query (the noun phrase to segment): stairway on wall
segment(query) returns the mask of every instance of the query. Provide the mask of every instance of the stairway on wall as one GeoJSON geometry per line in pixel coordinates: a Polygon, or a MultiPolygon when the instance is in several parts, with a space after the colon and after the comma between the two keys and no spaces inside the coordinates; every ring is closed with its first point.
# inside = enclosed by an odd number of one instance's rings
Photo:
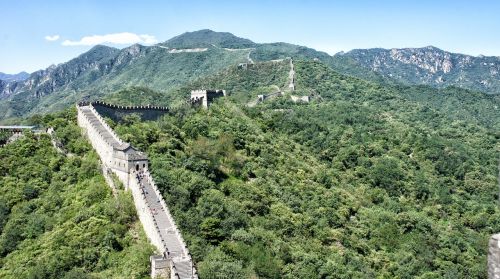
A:
{"type": "Polygon", "coordinates": [[[172,261],[180,278],[182,279],[187,278],[191,278],[193,272],[192,263],[184,244],[179,235],[176,227],[172,220],[164,209],[160,198],[148,179],[143,178],[138,181],[147,204],[152,213],[153,219],[156,225],[160,235],[160,238],[164,244],[164,251],[172,261]]]}

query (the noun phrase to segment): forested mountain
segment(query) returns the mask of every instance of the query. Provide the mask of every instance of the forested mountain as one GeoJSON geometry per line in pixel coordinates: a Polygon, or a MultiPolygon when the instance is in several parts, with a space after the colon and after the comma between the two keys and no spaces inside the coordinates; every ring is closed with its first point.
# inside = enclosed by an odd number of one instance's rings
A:
{"type": "MultiPolygon", "coordinates": [[[[246,70],[235,67],[217,75],[186,85],[186,89],[202,84],[226,88],[234,97],[219,100],[207,110],[179,106],[170,115],[156,122],[142,122],[132,116],[119,123],[110,123],[121,137],[148,152],[154,177],[179,225],[198,266],[201,278],[397,278],[486,278],[487,238],[500,230],[497,177],[499,142],[499,97],[453,88],[443,90],[430,87],[386,86],[339,74],[320,62],[296,61],[297,94],[315,94],[312,103],[293,103],[288,96],[267,100],[253,108],[245,104],[263,88],[281,87],[286,81],[286,71],[279,70],[286,64],[268,62],[246,70]],[[253,96],[241,97],[244,91],[253,96]]],[[[143,97],[153,93],[142,90],[143,97]]]]}
{"type": "Polygon", "coordinates": [[[201,30],[192,32],[187,32],[180,35],[174,37],[159,45],[167,47],[185,49],[185,48],[206,47],[215,46],[225,48],[251,48],[256,46],[257,44],[248,39],[241,38],[227,32],[215,32],[208,29],[201,30]]]}
{"type": "Polygon", "coordinates": [[[167,92],[202,77],[207,77],[220,72],[228,67],[242,63],[274,60],[288,58],[321,61],[338,72],[386,84],[400,83],[417,85],[423,84],[441,88],[452,86],[478,90],[488,93],[498,93],[499,69],[498,57],[475,57],[445,52],[435,48],[385,50],[381,49],[357,50],[333,56],[310,48],[284,43],[268,43],[260,44],[241,38],[229,33],[202,30],[182,34],[164,42],[153,46],[134,45],[120,50],[104,46],[97,46],[76,58],[65,63],[32,73],[25,81],[0,81],[0,119],[4,119],[61,110],[86,96],[98,98],[132,86],[145,86],[161,92],[167,92]]]}

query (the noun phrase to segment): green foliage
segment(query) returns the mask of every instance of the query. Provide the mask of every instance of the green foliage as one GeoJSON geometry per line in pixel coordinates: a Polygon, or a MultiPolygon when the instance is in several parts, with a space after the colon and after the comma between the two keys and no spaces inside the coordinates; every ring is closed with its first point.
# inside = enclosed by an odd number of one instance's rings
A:
{"type": "MultiPolygon", "coordinates": [[[[140,101],[156,100],[181,104],[186,100],[189,90],[205,87],[228,89],[232,97],[218,100],[208,111],[180,105],[158,121],[142,122],[135,116],[111,124],[122,138],[148,153],[153,176],[180,228],[198,267],[201,278],[486,278],[486,246],[489,235],[500,231],[497,178],[499,144],[500,98],[454,88],[438,89],[422,86],[383,85],[339,74],[322,63],[295,60],[297,93],[315,95],[309,104],[294,104],[287,96],[266,101],[254,107],[245,105],[257,95],[270,93],[285,86],[289,69],[287,61],[254,64],[245,69],[234,66],[218,74],[194,80],[198,73],[186,76],[182,67],[199,67],[202,75],[210,73],[203,53],[190,53],[191,56],[144,58],[137,65],[159,69],[172,66],[165,59],[175,61],[171,77],[143,75],[141,81],[125,74],[112,81],[130,85],[161,84],[170,90],[166,94],[139,87],[117,93],[110,100],[136,94],[140,101]]],[[[0,247],[2,272],[17,272],[16,277],[111,277],[139,277],[147,273],[144,268],[149,248],[136,239],[137,225],[129,197],[112,198],[99,175],[95,155],[77,133],[78,129],[64,119],[74,120],[74,110],[54,117],[35,117],[31,120],[56,126],[56,134],[75,157],[63,157],[51,149],[48,137],[29,135],[26,139],[1,149],[0,247]],[[19,262],[25,263],[22,270],[12,267],[19,262]],[[37,158],[33,160],[20,160],[16,158],[37,158]]],[[[263,52],[256,48],[255,58],[310,57],[319,54],[291,46],[278,44],[263,52]]],[[[214,47],[206,51],[215,57],[225,50],[214,47]]],[[[233,54],[244,62],[247,51],[238,50],[233,54]]]]}
{"type": "Polygon", "coordinates": [[[108,96],[106,96],[104,100],[109,103],[118,105],[127,106],[135,106],[139,104],[144,105],[148,104],[157,105],[165,104],[166,105],[171,103],[169,96],[157,91],[151,89],[147,87],[140,87],[134,86],[128,88],[122,89],[108,96]]]}
{"type": "Polygon", "coordinates": [[[133,202],[129,193],[120,192],[117,198],[113,197],[100,172],[97,155],[90,151],[91,147],[82,136],[74,121],[75,110],[70,110],[39,120],[45,125],[54,127],[64,146],[74,154],[68,157],[58,153],[52,146],[49,136],[44,134],[38,135],[28,134],[15,142],[0,148],[0,234],[0,278],[147,278],[149,273],[148,259],[152,251],[137,219],[133,202]]]}
{"type": "Polygon", "coordinates": [[[251,100],[255,100],[259,94],[267,94],[274,93],[281,90],[287,86],[288,73],[290,69],[288,60],[277,62],[267,62],[252,64],[248,64],[246,68],[242,68],[235,65],[228,68],[214,75],[198,79],[168,93],[169,96],[175,96],[174,103],[181,103],[181,100],[186,100],[189,96],[190,91],[196,89],[205,88],[225,89],[229,94],[231,99],[240,102],[247,102],[251,100]]]}
{"type": "MultiPolygon", "coordinates": [[[[199,52],[170,53],[167,49],[156,46],[147,47],[135,45],[129,48],[121,50],[99,46],[80,56],[56,68],[59,75],[47,77],[57,85],[53,88],[46,88],[42,85],[26,90],[0,101],[0,121],[13,117],[25,117],[36,114],[58,111],[68,108],[78,102],[84,97],[89,97],[93,99],[101,99],[106,96],[111,95],[110,99],[114,99],[118,96],[128,95],[138,93],[137,100],[155,100],[148,97],[142,98],[140,93],[145,89],[136,89],[147,87],[160,92],[171,91],[199,78],[217,73],[232,65],[247,61],[248,50],[244,49],[231,51],[218,47],[211,46],[205,51],[199,52]],[[99,66],[88,68],[88,63],[95,63],[99,66]],[[42,92],[40,97],[36,97],[39,93],[34,90],[42,92]],[[99,55],[92,53],[98,51],[99,55]],[[100,48],[105,48],[101,53],[100,48]],[[120,92],[123,88],[126,92],[120,92]],[[131,91],[126,89],[132,87],[131,91]]],[[[171,105],[170,101],[176,96],[171,95],[160,100],[169,103],[154,103],[160,105],[171,105]]],[[[146,90],[148,94],[152,91],[146,90]]]]}
{"type": "Polygon", "coordinates": [[[11,135],[11,134],[5,131],[0,131],[0,145],[6,144],[11,135]]]}
{"type": "MultiPolygon", "coordinates": [[[[440,90],[427,88],[430,98],[414,97],[409,93],[420,89],[412,87],[384,86],[335,73],[321,63],[296,61],[297,88],[303,92],[314,92],[318,97],[308,104],[294,104],[285,97],[266,101],[253,108],[246,107],[239,98],[220,100],[208,110],[181,108],[155,122],[132,122],[126,125],[117,124],[116,131],[149,154],[153,175],[179,225],[198,266],[201,278],[385,278],[428,278],[445,277],[486,278],[486,243],[491,234],[500,231],[497,179],[498,138],[498,112],[481,108],[498,106],[498,99],[482,95],[471,97],[460,90],[440,90]],[[448,103],[455,103],[460,113],[452,112],[448,103]]],[[[230,78],[245,80],[236,68],[206,81],[214,85],[230,84],[230,78]]],[[[256,83],[245,85],[240,92],[249,94],[261,85],[271,85],[264,79],[256,79],[256,83]]]]}
{"type": "Polygon", "coordinates": [[[255,51],[251,53],[251,57],[259,61],[264,61],[289,58],[290,57],[296,59],[306,59],[310,60],[314,59],[318,59],[326,63],[330,63],[332,57],[324,52],[314,50],[314,49],[302,46],[285,43],[279,42],[281,43],[274,43],[260,44],[256,47],[255,51]]]}

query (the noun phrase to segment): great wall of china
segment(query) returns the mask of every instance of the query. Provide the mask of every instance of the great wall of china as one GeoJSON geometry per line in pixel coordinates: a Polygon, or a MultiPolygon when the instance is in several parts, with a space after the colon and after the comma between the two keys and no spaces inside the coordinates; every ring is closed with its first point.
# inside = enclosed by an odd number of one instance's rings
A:
{"type": "MultiPolygon", "coordinates": [[[[152,244],[156,247],[160,254],[151,256],[151,274],[153,278],[159,276],[182,279],[189,278],[198,278],[194,264],[186,245],[160,192],[155,185],[152,177],[148,170],[147,157],[142,153],[120,140],[96,110],[94,106],[126,111],[135,112],[146,110],[168,112],[168,108],[164,107],[139,106],[127,107],[106,104],[101,102],[78,104],[78,123],[86,132],[94,148],[99,155],[103,164],[103,172],[112,172],[116,174],[127,189],[131,190],[139,217],[146,233],[152,244]]],[[[500,279],[500,234],[495,234],[490,238],[488,250],[488,259],[487,270],[489,279],[500,279]]],[[[210,100],[226,95],[225,91],[219,90],[197,90],[191,92],[191,100],[193,104],[200,103],[203,107],[208,108],[210,100]]]]}
{"type": "MultiPolygon", "coordinates": [[[[116,106],[97,103],[81,103],[77,105],[78,117],[78,124],[84,131],[89,140],[101,159],[103,170],[105,177],[110,172],[115,174],[127,189],[131,191],[138,216],[149,240],[156,248],[159,254],[151,256],[151,274],[153,278],[159,277],[177,279],[198,278],[194,264],[180,232],[169,210],[148,169],[148,160],[146,155],[120,139],[112,129],[106,123],[103,118],[97,111],[93,105],[113,108],[116,106]]],[[[145,107],[115,107],[118,109],[129,110],[145,109],[145,107]]],[[[158,110],[158,107],[149,107],[146,109],[158,110]]],[[[163,111],[168,111],[164,107],[163,111]]]]}
{"type": "MultiPolygon", "coordinates": [[[[83,130],[101,159],[103,173],[108,183],[115,190],[109,174],[114,173],[124,185],[126,189],[131,191],[139,218],[150,242],[156,247],[158,254],[151,256],[151,278],[191,279],[198,278],[195,266],[180,232],[160,192],[156,186],[148,168],[148,160],[145,154],[137,150],[127,143],[121,140],[118,136],[104,120],[98,110],[105,112],[115,111],[140,114],[142,119],[156,118],[170,110],[166,107],[146,106],[121,106],[108,104],[101,102],[90,102],[77,104],[78,118],[78,124],[83,130]]],[[[487,272],[489,279],[500,279],[500,233],[490,237],[488,248],[487,272]]],[[[196,90],[191,92],[191,103],[201,105],[207,109],[211,100],[226,95],[225,91],[219,90],[196,90]]],[[[7,131],[20,135],[23,130],[32,130],[35,126],[0,126],[0,130],[7,131]]],[[[498,182],[500,190],[500,164],[498,182]]],[[[47,133],[52,134],[49,127],[47,133]]]]}

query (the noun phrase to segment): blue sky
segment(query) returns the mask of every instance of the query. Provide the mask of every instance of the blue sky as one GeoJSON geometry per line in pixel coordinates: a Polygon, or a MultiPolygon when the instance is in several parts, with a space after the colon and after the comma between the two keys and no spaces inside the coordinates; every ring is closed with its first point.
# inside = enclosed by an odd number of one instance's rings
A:
{"type": "Polygon", "coordinates": [[[217,31],[224,31],[259,42],[270,42],[281,41],[309,46],[332,54],[342,50],[347,51],[354,48],[393,47],[420,47],[431,45],[450,51],[476,55],[500,56],[500,1],[493,0],[455,1],[442,0],[396,1],[324,1],[300,0],[206,1],[196,1],[142,0],[138,1],[88,0],[55,1],[51,0],[38,1],[32,0],[0,0],[0,72],[13,73],[25,70],[30,72],[66,61],[90,49],[94,43],[103,42],[108,45],[122,48],[135,42],[146,44],[164,41],[183,32],[208,28],[217,31]]]}

